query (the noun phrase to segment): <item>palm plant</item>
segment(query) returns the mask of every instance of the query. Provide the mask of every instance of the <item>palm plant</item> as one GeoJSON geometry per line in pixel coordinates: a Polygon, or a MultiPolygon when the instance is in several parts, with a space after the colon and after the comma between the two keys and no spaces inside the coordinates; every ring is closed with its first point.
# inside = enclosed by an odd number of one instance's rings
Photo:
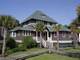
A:
{"type": "Polygon", "coordinates": [[[54,25],[53,27],[53,31],[55,31],[57,35],[57,47],[56,47],[58,51],[59,49],[59,32],[61,28],[61,25],[59,23],[58,25],[54,25]]]}
{"type": "Polygon", "coordinates": [[[42,48],[42,33],[44,30],[44,24],[42,22],[38,22],[36,25],[36,31],[40,33],[40,48],[42,48]]]}
{"type": "Polygon", "coordinates": [[[13,28],[19,24],[19,22],[16,22],[18,21],[14,18],[10,16],[8,16],[2,15],[1,17],[0,15],[0,20],[1,24],[0,24],[3,28],[3,33],[4,31],[3,38],[3,42],[2,51],[2,55],[3,57],[5,52],[6,46],[6,38],[8,31],[9,30],[13,28]]]}

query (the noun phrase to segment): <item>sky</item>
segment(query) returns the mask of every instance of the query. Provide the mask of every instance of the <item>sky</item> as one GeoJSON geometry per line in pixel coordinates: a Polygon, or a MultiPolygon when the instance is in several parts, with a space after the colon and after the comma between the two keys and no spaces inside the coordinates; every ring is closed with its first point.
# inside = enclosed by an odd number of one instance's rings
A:
{"type": "Polygon", "coordinates": [[[80,0],[0,0],[0,15],[10,15],[14,17],[20,21],[21,22],[23,22],[25,19],[26,18],[31,15],[31,14],[37,10],[39,10],[43,12],[47,15],[54,19],[56,21],[60,24],[64,24],[63,25],[67,24],[67,25],[71,23],[77,16],[76,11],[76,7],[80,4],[80,0]]]}

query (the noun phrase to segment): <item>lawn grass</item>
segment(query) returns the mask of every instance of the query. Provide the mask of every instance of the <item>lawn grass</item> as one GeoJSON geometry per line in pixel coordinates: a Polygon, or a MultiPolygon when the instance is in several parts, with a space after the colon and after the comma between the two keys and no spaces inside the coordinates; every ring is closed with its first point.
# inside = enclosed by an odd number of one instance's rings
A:
{"type": "Polygon", "coordinates": [[[30,49],[25,50],[27,51],[22,51],[16,52],[12,54],[8,55],[9,56],[15,56],[23,54],[29,54],[33,52],[36,52],[46,50],[45,48],[32,48],[30,49]]]}
{"type": "Polygon", "coordinates": [[[27,49],[28,52],[32,52],[36,51],[45,50],[45,48],[30,48],[32,49],[27,49]]]}
{"type": "Polygon", "coordinates": [[[38,56],[27,59],[25,60],[80,60],[78,58],[74,58],[66,56],[63,56],[55,54],[45,54],[38,56]]]}
{"type": "Polygon", "coordinates": [[[76,48],[75,49],[71,47],[72,48],[65,48],[64,50],[68,52],[80,52],[80,47],[76,48]]]}

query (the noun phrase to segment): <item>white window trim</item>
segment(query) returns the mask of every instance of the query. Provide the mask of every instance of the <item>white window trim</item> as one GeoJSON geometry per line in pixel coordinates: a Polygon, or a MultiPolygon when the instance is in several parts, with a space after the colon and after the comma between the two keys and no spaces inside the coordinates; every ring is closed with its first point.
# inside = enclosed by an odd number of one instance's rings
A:
{"type": "Polygon", "coordinates": [[[12,32],[12,37],[16,37],[16,32],[12,32]]]}

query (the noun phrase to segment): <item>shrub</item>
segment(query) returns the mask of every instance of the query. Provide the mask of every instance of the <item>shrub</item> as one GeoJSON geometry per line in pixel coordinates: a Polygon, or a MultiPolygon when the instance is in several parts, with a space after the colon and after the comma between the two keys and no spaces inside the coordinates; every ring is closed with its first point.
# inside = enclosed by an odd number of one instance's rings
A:
{"type": "Polygon", "coordinates": [[[22,45],[24,44],[19,44],[18,49],[21,51],[26,51],[26,48],[22,45]]]}
{"type": "Polygon", "coordinates": [[[37,46],[36,41],[33,40],[32,36],[27,36],[23,38],[23,46],[26,48],[32,48],[36,46],[37,46]]]}
{"type": "Polygon", "coordinates": [[[37,44],[35,40],[33,40],[31,46],[32,48],[37,47],[37,44]]]}
{"type": "Polygon", "coordinates": [[[6,43],[6,47],[12,49],[17,47],[16,41],[12,38],[10,37],[8,37],[6,43]]]}

